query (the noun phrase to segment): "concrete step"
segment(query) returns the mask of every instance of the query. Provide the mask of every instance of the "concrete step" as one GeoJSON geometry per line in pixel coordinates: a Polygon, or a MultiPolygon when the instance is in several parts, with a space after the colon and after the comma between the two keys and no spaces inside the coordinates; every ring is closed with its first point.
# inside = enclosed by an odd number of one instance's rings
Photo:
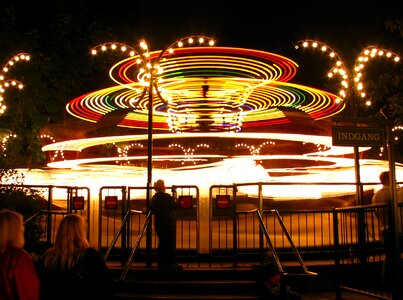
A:
{"type": "Polygon", "coordinates": [[[228,268],[185,268],[181,271],[160,271],[154,268],[137,267],[129,270],[125,280],[119,281],[122,269],[118,268],[111,269],[114,275],[116,286],[116,295],[115,299],[225,299],[263,299],[267,298],[268,294],[275,295],[286,292],[291,295],[288,299],[298,299],[299,293],[292,285],[296,283],[300,286],[312,285],[313,278],[318,276],[302,274],[299,267],[293,267],[289,268],[289,272],[285,274],[282,282],[286,283],[285,289],[281,289],[280,281],[269,288],[266,283],[270,281],[273,274],[268,273],[267,270],[258,265],[252,265],[248,267],[228,268]]]}
{"type": "Polygon", "coordinates": [[[154,268],[130,269],[125,279],[119,282],[120,269],[112,270],[112,273],[119,276],[114,276],[116,287],[115,299],[222,299],[262,299],[263,291],[262,292],[261,273],[251,268],[247,269],[206,269],[202,270],[190,269],[185,269],[181,271],[160,271],[154,268]]]}

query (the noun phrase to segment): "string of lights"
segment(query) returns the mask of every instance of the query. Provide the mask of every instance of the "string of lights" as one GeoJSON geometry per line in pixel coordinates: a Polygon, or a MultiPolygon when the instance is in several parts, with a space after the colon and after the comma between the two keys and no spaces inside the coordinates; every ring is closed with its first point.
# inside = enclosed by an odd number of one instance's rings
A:
{"type": "Polygon", "coordinates": [[[29,61],[31,56],[27,53],[19,53],[15,55],[10,59],[8,61],[2,68],[0,72],[0,115],[2,115],[8,107],[4,104],[4,96],[3,96],[6,90],[6,88],[11,87],[16,87],[19,89],[23,89],[23,84],[19,80],[13,79],[8,79],[8,74],[9,70],[15,66],[15,64],[23,61],[29,61]]]}

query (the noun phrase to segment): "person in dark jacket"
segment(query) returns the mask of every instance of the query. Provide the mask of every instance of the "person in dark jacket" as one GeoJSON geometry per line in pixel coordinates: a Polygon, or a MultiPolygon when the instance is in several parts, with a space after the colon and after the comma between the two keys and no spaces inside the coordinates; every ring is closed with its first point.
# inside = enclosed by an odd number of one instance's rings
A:
{"type": "Polygon", "coordinates": [[[176,250],[176,205],[173,197],[169,194],[165,192],[165,182],[161,179],[154,182],[154,188],[156,192],[152,198],[151,203],[151,210],[154,216],[154,221],[155,231],[158,237],[158,269],[163,270],[180,270],[183,268],[175,263],[176,250]]]}
{"type": "Polygon", "coordinates": [[[95,248],[90,247],[85,235],[85,224],[83,218],[79,215],[75,214],[71,214],[64,217],[59,226],[57,231],[54,245],[46,251],[39,261],[37,268],[40,282],[41,292],[40,300],[56,299],[60,300],[69,299],[102,299],[106,300],[113,299],[114,295],[113,288],[113,280],[101,255],[95,248]]]}

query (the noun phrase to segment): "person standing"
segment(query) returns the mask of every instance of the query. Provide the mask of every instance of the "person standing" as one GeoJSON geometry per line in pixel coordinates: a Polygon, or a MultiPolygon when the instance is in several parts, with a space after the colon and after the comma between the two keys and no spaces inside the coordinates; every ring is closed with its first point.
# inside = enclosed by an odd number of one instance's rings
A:
{"type": "Polygon", "coordinates": [[[23,217],[20,213],[3,208],[0,212],[0,300],[39,300],[40,287],[38,278],[33,261],[32,256],[22,248],[25,243],[24,232],[25,230],[23,221],[23,217]]]}
{"type": "Polygon", "coordinates": [[[166,192],[165,182],[161,179],[154,182],[154,188],[156,192],[152,198],[150,207],[154,217],[154,221],[155,231],[158,237],[158,269],[163,270],[180,270],[183,268],[175,263],[176,247],[176,205],[173,197],[166,192]]]}
{"type": "Polygon", "coordinates": [[[70,214],[65,216],[60,223],[56,235],[54,245],[46,251],[39,261],[37,269],[40,281],[41,293],[41,300],[56,299],[62,300],[66,299],[113,299],[114,294],[113,289],[113,280],[109,273],[108,269],[104,260],[95,248],[90,247],[85,235],[85,224],[83,219],[80,215],[74,214],[70,214]]]}
{"type": "Polygon", "coordinates": [[[388,170],[380,173],[379,179],[383,187],[373,195],[372,202],[374,204],[384,204],[385,206],[381,208],[378,208],[376,212],[379,224],[380,234],[381,240],[383,244],[385,251],[385,258],[383,263],[382,272],[383,279],[385,282],[389,281],[389,276],[392,268],[391,264],[392,262],[391,258],[393,254],[392,243],[392,238],[390,230],[389,221],[391,212],[391,208],[390,179],[388,170]]]}
{"type": "Polygon", "coordinates": [[[380,227],[380,230],[382,235],[386,234],[386,233],[389,228],[389,222],[388,218],[389,210],[389,206],[391,201],[390,196],[390,185],[389,172],[385,171],[381,173],[380,174],[379,178],[382,185],[382,188],[377,191],[373,196],[372,199],[372,203],[375,204],[387,204],[386,208],[383,210],[379,210],[377,211],[377,215],[380,227]]]}

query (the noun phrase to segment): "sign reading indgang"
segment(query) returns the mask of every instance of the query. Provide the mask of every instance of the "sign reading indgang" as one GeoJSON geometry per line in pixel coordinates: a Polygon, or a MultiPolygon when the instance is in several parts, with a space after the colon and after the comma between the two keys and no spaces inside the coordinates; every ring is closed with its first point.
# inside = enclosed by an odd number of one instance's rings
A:
{"type": "Polygon", "coordinates": [[[385,136],[383,128],[373,127],[353,127],[337,126],[332,127],[332,142],[333,146],[385,146],[385,136]]]}

